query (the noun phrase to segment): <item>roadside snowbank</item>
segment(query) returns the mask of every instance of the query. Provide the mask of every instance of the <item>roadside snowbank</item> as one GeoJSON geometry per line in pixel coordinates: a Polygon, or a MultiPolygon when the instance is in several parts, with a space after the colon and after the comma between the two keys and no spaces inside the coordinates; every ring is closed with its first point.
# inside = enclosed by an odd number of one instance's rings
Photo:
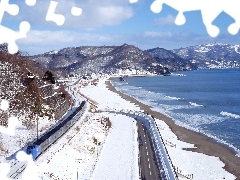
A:
{"type": "Polygon", "coordinates": [[[135,179],[139,179],[138,168],[138,153],[137,134],[136,123],[133,119],[126,116],[121,115],[109,114],[110,121],[112,122],[112,129],[108,135],[102,152],[99,158],[100,158],[97,164],[96,169],[93,175],[93,179],[131,179],[131,180],[135,179]]]}

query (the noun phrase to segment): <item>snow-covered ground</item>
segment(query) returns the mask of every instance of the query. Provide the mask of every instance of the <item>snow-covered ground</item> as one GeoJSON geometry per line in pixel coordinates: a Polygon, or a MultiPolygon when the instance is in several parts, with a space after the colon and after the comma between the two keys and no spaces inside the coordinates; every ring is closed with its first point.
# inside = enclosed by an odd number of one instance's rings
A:
{"type": "MultiPolygon", "coordinates": [[[[81,93],[95,101],[98,106],[98,112],[92,113],[88,112],[85,119],[78,121],[75,126],[53,145],[37,160],[37,164],[47,161],[49,165],[49,172],[40,175],[44,179],[74,179],[78,177],[78,179],[139,179],[138,162],[138,155],[137,132],[136,122],[132,118],[125,116],[112,113],[102,112],[100,111],[106,111],[112,108],[121,110],[124,109],[129,109],[140,110],[135,105],[122,99],[114,93],[106,89],[104,81],[101,81],[96,87],[90,83],[85,88],[81,88],[81,93]],[[107,119],[109,119],[111,123],[111,127],[107,126],[107,119]]],[[[77,103],[81,98],[79,95],[80,87],[89,83],[82,81],[73,85],[69,90],[77,103]]]]}
{"type": "MultiPolygon", "coordinates": [[[[28,129],[24,126],[22,126],[20,121],[15,130],[15,135],[13,136],[7,135],[9,134],[0,133],[0,153],[1,151],[0,158],[0,162],[3,162],[5,159],[6,158],[10,157],[11,155],[20,150],[20,147],[24,147],[27,143],[33,141],[37,136],[37,128],[36,130],[30,129],[28,129]]],[[[39,117],[38,122],[39,120],[38,129],[39,129],[38,134],[40,135],[46,130],[50,127],[56,123],[52,121],[49,121],[49,119],[45,117],[39,117]]]]}
{"type": "MultiPolygon", "coordinates": [[[[93,175],[93,179],[139,179],[138,158],[137,128],[136,123],[133,118],[126,116],[113,113],[108,113],[109,118],[112,123],[112,128],[109,133],[104,146],[103,150],[99,156],[99,160],[93,175]]],[[[105,81],[101,80],[97,86],[88,86],[82,89],[79,89],[81,93],[90,98],[98,104],[98,111],[119,110],[119,111],[126,110],[135,110],[139,112],[140,108],[129,102],[124,100],[118,95],[108,90],[105,85],[105,81]]]]}
{"type": "Polygon", "coordinates": [[[109,114],[110,119],[112,123],[112,129],[108,135],[107,139],[102,152],[100,155],[95,171],[93,175],[93,179],[122,179],[139,179],[138,168],[138,158],[137,160],[138,150],[137,137],[136,122],[132,119],[126,116],[120,115],[109,114]]]}
{"type": "MultiPolygon", "coordinates": [[[[128,116],[107,112],[113,110],[116,112],[140,111],[139,107],[132,103],[123,99],[117,94],[107,89],[105,82],[106,77],[99,80],[98,83],[89,83],[89,80],[79,81],[75,81],[78,83],[71,83],[71,87],[68,90],[75,99],[76,104],[83,100],[80,93],[89,98],[95,103],[95,112],[85,112],[84,116],[62,137],[40,156],[35,163],[38,165],[46,161],[49,166],[49,171],[39,174],[39,179],[91,179],[95,180],[104,179],[109,180],[116,179],[139,179],[138,154],[137,129],[135,120],[128,116]]],[[[227,180],[236,179],[233,175],[227,172],[222,167],[225,165],[216,157],[209,156],[199,153],[183,150],[183,148],[194,148],[195,145],[179,141],[164,122],[160,120],[156,120],[157,125],[166,144],[167,149],[173,164],[178,170],[182,174],[190,176],[193,175],[193,179],[206,179],[210,180],[223,179],[224,176],[227,180]]],[[[14,145],[15,141],[11,137],[3,136],[1,142],[8,143],[8,149],[16,149],[14,145]]],[[[25,138],[29,138],[35,136],[19,126],[16,131],[16,136],[23,132],[25,138]]],[[[39,126],[43,128],[49,126],[47,120],[42,120],[39,126]]],[[[88,108],[93,108],[93,106],[88,104],[88,108]]],[[[182,176],[178,179],[188,179],[182,176]]]]}
{"type": "Polygon", "coordinates": [[[55,144],[46,151],[37,161],[37,163],[41,163],[47,160],[49,167],[49,171],[43,175],[42,174],[43,179],[78,179],[91,179],[97,160],[98,154],[103,147],[106,137],[108,133],[109,129],[106,125],[106,118],[103,116],[88,114],[85,118],[78,121],[72,129],[68,132],[55,144]]]}

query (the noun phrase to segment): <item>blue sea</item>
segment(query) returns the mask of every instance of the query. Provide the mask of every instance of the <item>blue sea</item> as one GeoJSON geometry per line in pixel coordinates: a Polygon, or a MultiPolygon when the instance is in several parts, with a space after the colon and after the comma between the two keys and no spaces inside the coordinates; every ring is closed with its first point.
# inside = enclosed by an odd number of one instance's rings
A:
{"type": "Polygon", "coordinates": [[[234,150],[239,157],[240,155],[240,69],[211,69],[209,70],[203,70],[180,72],[174,73],[176,75],[168,76],[156,76],[134,77],[124,77],[125,81],[120,81],[117,77],[112,82],[116,89],[133,97],[143,103],[152,106],[154,110],[164,114],[172,118],[177,124],[206,135],[210,137],[214,140],[229,147],[234,150]],[[183,75],[178,77],[178,73],[183,75]]]}

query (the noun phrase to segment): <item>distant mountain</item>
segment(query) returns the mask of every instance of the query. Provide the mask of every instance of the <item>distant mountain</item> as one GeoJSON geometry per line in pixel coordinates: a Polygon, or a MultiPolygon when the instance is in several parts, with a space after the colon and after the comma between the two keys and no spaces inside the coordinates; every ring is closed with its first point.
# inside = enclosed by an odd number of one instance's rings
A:
{"type": "Polygon", "coordinates": [[[206,68],[240,68],[240,45],[233,45],[217,43],[213,43],[211,44],[200,45],[177,49],[171,51],[161,48],[155,48],[144,51],[132,45],[124,44],[120,46],[90,46],[70,47],[62,49],[58,51],[52,51],[42,54],[33,56],[30,58],[48,68],[56,70],[55,71],[60,69],[59,74],[61,74],[63,70],[69,73],[85,74],[92,73],[104,73],[113,74],[117,73],[122,74],[145,74],[149,73],[158,74],[168,74],[173,71],[192,70],[206,68]]]}
{"type": "Polygon", "coordinates": [[[170,71],[174,71],[191,70],[196,70],[197,68],[197,66],[196,65],[192,63],[188,60],[182,58],[176,54],[168,50],[161,48],[157,47],[152,49],[146,50],[150,55],[156,59],[156,61],[164,66],[166,66],[170,71]]]}
{"type": "Polygon", "coordinates": [[[33,60],[42,64],[47,68],[60,68],[65,70],[70,73],[71,72],[80,74],[93,73],[106,73],[110,74],[114,73],[137,74],[145,74],[150,72],[157,74],[166,74],[170,73],[168,69],[157,62],[149,53],[142,50],[134,46],[126,44],[121,45],[123,46],[91,46],[71,47],[65,48],[59,51],[51,51],[43,54],[37,55],[31,57],[33,60]]]}
{"type": "Polygon", "coordinates": [[[176,49],[172,50],[173,53],[175,53],[185,60],[188,60],[198,66],[198,68],[239,68],[240,66],[240,45],[232,45],[219,43],[215,43],[200,45],[192,46],[184,48],[176,49]]]}

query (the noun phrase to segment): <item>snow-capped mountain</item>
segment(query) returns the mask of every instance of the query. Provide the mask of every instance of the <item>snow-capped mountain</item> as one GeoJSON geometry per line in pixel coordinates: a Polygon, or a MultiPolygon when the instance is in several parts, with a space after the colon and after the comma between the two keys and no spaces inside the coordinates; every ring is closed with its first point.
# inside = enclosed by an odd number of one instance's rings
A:
{"type": "Polygon", "coordinates": [[[176,71],[189,70],[193,70],[197,69],[197,66],[189,61],[182,58],[176,54],[168,50],[161,48],[157,47],[152,49],[146,50],[151,56],[155,58],[157,62],[168,68],[171,71],[176,71]]]}
{"type": "Polygon", "coordinates": [[[240,66],[240,45],[232,45],[219,43],[215,43],[200,45],[192,46],[184,48],[176,49],[172,50],[173,53],[175,53],[181,57],[195,64],[200,68],[239,68],[240,66]]]}
{"type": "Polygon", "coordinates": [[[68,72],[72,72],[80,74],[93,73],[111,73],[141,74],[145,74],[150,72],[157,74],[165,74],[170,73],[168,69],[157,62],[149,53],[142,50],[134,46],[126,44],[121,45],[123,46],[91,46],[71,47],[65,48],[61,50],[57,51],[53,51],[39,55],[33,56],[31,57],[33,60],[42,64],[48,68],[60,68],[65,70],[68,72]]]}
{"type": "Polygon", "coordinates": [[[155,48],[144,51],[132,45],[124,44],[120,46],[90,46],[70,47],[62,49],[58,51],[52,51],[42,54],[33,56],[30,58],[48,68],[55,69],[61,69],[66,71],[69,73],[85,74],[92,73],[104,73],[113,74],[117,73],[130,74],[144,74],[148,73],[161,74],[167,74],[173,71],[188,70],[192,70],[204,68],[238,68],[240,65],[240,45],[232,45],[217,43],[200,45],[177,49],[171,51],[161,48],[155,48]]]}

